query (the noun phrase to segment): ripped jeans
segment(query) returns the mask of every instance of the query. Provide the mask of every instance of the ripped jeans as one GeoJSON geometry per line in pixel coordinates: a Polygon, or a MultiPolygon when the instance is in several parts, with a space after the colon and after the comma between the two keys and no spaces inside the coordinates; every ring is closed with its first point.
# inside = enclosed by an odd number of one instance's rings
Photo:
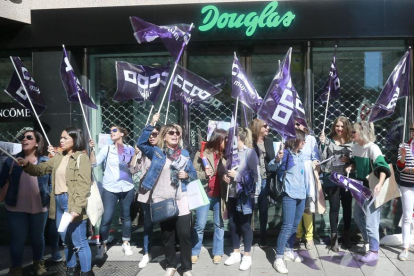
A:
{"type": "MultiPolygon", "coordinates": [[[[67,267],[70,268],[76,267],[77,263],[76,255],[77,253],[79,259],[82,272],[87,272],[91,270],[91,258],[91,252],[86,235],[87,227],[87,220],[82,221],[70,223],[66,231],[59,233],[63,242],[64,247],[65,251],[66,263],[67,267]]],[[[62,217],[63,213],[68,211],[68,193],[64,193],[59,195],[55,195],[56,205],[56,226],[59,227],[62,217]]]]}

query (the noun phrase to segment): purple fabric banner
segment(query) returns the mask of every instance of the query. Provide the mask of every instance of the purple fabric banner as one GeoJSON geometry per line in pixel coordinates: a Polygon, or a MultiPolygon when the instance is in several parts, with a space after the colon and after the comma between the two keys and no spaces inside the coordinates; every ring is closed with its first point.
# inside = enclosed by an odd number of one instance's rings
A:
{"type": "Polygon", "coordinates": [[[335,183],[340,187],[341,187],[350,191],[353,197],[360,207],[364,210],[365,208],[365,203],[370,199],[372,195],[372,191],[368,188],[364,186],[363,185],[362,181],[357,180],[350,178],[348,178],[342,175],[335,172],[333,172],[330,176],[330,180],[335,183]]]}
{"type": "Polygon", "coordinates": [[[235,98],[239,97],[239,101],[246,106],[251,109],[256,113],[257,113],[260,106],[263,100],[258,94],[256,90],[252,84],[247,78],[243,69],[235,53],[234,56],[234,60],[232,70],[232,97],[235,98]]]}
{"type": "Polygon", "coordinates": [[[292,48],[289,49],[281,65],[269,88],[262,104],[257,113],[258,117],[267,123],[270,127],[278,132],[285,140],[293,139],[296,137],[295,130],[295,118],[296,92],[292,85],[290,71],[291,58],[292,48]]]}
{"type": "Polygon", "coordinates": [[[204,102],[222,91],[219,87],[217,87],[221,85],[215,85],[201,77],[186,69],[178,65],[174,75],[174,80],[172,86],[171,101],[179,100],[188,105],[199,102],[204,102]]]}
{"type": "Polygon", "coordinates": [[[97,109],[97,107],[90,98],[80,83],[80,82],[76,76],[74,71],[69,61],[65,47],[63,45],[63,53],[60,71],[62,82],[67,94],[69,102],[79,102],[78,96],[78,92],[82,102],[82,104],[92,108],[97,109]]]}
{"type": "Polygon", "coordinates": [[[180,55],[180,52],[183,47],[188,44],[191,37],[190,32],[190,25],[186,24],[171,25],[165,26],[159,26],[149,23],[145,21],[140,18],[132,16],[130,19],[134,32],[134,35],[138,43],[146,42],[150,42],[156,39],[156,38],[160,38],[172,56],[177,60],[180,55]]]}
{"type": "Polygon", "coordinates": [[[228,139],[226,143],[225,152],[226,160],[227,158],[226,165],[227,169],[230,170],[236,167],[240,164],[240,160],[238,154],[237,132],[237,124],[236,122],[237,118],[235,118],[237,106],[236,104],[233,111],[230,127],[228,131],[228,139]]]}
{"type": "Polygon", "coordinates": [[[39,89],[28,71],[24,66],[19,57],[12,57],[14,63],[16,68],[12,75],[10,82],[8,86],[4,91],[8,94],[24,107],[31,110],[33,113],[33,109],[31,106],[28,98],[24,88],[26,88],[27,91],[34,108],[38,116],[42,114],[47,107],[43,99],[39,89]],[[19,75],[22,81],[19,80],[19,75]]]}
{"type": "Polygon", "coordinates": [[[113,99],[118,102],[125,101],[132,99],[136,101],[143,101],[148,100],[155,104],[157,101],[166,84],[168,77],[170,68],[169,66],[157,67],[138,65],[121,61],[116,61],[117,83],[117,90],[113,99]]]}
{"type": "Polygon", "coordinates": [[[307,126],[305,110],[301,100],[300,99],[299,95],[293,86],[292,84],[293,91],[294,90],[295,90],[296,96],[295,111],[294,115],[297,122],[298,122],[304,126],[309,129],[309,127],[307,126]]]}
{"type": "Polygon", "coordinates": [[[319,98],[319,102],[324,103],[328,102],[327,101],[328,95],[329,93],[329,101],[334,100],[338,98],[340,94],[340,79],[339,79],[337,70],[336,65],[336,56],[337,46],[335,46],[334,54],[332,60],[331,66],[329,74],[328,79],[324,87],[323,92],[319,98]]]}
{"type": "Polygon", "coordinates": [[[409,95],[409,87],[410,79],[409,81],[411,62],[411,49],[408,49],[390,75],[380,95],[375,103],[372,108],[370,117],[368,122],[374,122],[387,117],[391,116],[394,112],[396,105],[398,99],[409,95]]]}

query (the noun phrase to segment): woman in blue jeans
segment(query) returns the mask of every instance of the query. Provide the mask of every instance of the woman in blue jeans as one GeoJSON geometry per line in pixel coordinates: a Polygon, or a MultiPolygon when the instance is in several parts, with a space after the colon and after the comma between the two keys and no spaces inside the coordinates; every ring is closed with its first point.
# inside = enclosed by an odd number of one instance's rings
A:
{"type": "MultiPolygon", "coordinates": [[[[81,275],[92,275],[91,252],[86,235],[87,227],[87,217],[86,212],[87,198],[90,193],[91,181],[91,167],[89,159],[83,152],[85,149],[85,142],[82,131],[74,127],[68,127],[61,133],[60,146],[62,150],[62,154],[57,154],[52,158],[45,162],[35,165],[28,161],[22,158],[18,158],[20,166],[23,166],[25,172],[33,176],[41,176],[52,173],[52,192],[55,196],[50,199],[50,218],[56,218],[56,223],[59,228],[64,211],[71,215],[71,221],[66,231],[60,233],[65,249],[67,270],[66,276],[76,276],[77,256],[79,258],[81,270],[81,275]]],[[[51,145],[48,150],[55,151],[51,145]]]]}
{"type": "Polygon", "coordinates": [[[194,265],[197,261],[201,250],[204,234],[204,230],[207,220],[208,210],[213,209],[214,230],[213,245],[213,263],[216,264],[220,263],[224,250],[224,226],[222,217],[222,213],[225,207],[225,202],[227,190],[227,184],[221,184],[222,180],[220,176],[219,170],[224,170],[225,166],[223,158],[223,152],[225,145],[225,141],[227,137],[227,131],[220,129],[215,129],[212,134],[210,139],[200,151],[196,153],[194,160],[194,166],[197,173],[198,177],[206,187],[206,192],[211,204],[196,209],[196,219],[194,229],[192,236],[193,243],[192,256],[191,258],[194,265]]]}
{"type": "MultiPolygon", "coordinates": [[[[130,214],[130,207],[134,199],[135,191],[131,173],[130,171],[131,161],[135,152],[134,148],[123,143],[124,140],[127,136],[128,132],[125,128],[115,125],[110,128],[110,136],[113,143],[100,149],[96,157],[93,149],[90,154],[90,158],[93,168],[104,162],[104,170],[102,195],[102,199],[104,206],[104,211],[101,222],[100,229],[100,237],[101,245],[98,247],[97,258],[102,258],[107,251],[107,243],[111,224],[117,202],[119,201],[121,205],[122,237],[122,250],[127,257],[133,254],[129,243],[131,234],[132,224],[130,214]]],[[[94,148],[95,144],[93,140],[89,139],[89,147],[94,148]]]]}
{"type": "MultiPolygon", "coordinates": [[[[3,188],[9,177],[9,187],[7,191],[5,202],[6,206],[7,217],[11,235],[10,245],[11,267],[8,275],[23,275],[22,260],[23,262],[24,244],[29,233],[32,245],[33,261],[35,275],[47,275],[43,260],[44,249],[45,247],[44,231],[48,215],[48,207],[50,199],[49,191],[50,173],[40,177],[33,177],[24,172],[21,166],[9,157],[5,161],[0,174],[0,188],[3,188]]],[[[46,162],[49,158],[44,156],[45,150],[45,146],[44,139],[39,132],[30,130],[24,133],[21,138],[22,150],[17,156],[35,164],[46,162]]]]}
{"type": "Polygon", "coordinates": [[[283,156],[280,163],[281,156],[279,155],[269,163],[269,169],[273,171],[277,171],[277,175],[278,181],[284,181],[284,192],[282,196],[282,218],[283,220],[281,230],[278,237],[276,251],[276,259],[274,263],[274,267],[277,272],[285,274],[289,272],[283,260],[290,260],[296,262],[302,262],[302,258],[293,250],[297,227],[303,215],[305,207],[306,191],[304,175],[305,166],[304,165],[304,157],[301,151],[306,143],[304,131],[296,129],[296,139],[286,141],[283,156]]]}

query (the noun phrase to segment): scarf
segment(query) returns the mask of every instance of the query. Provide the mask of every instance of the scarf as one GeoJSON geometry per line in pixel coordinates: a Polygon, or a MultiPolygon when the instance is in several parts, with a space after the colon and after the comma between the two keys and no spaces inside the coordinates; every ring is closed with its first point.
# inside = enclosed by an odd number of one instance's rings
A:
{"type": "Polygon", "coordinates": [[[179,145],[174,149],[173,149],[166,147],[164,148],[164,152],[167,158],[169,158],[172,162],[171,167],[170,165],[171,171],[171,182],[173,186],[178,187],[179,183],[178,173],[180,169],[173,165],[177,162],[181,155],[181,146],[179,145]]]}

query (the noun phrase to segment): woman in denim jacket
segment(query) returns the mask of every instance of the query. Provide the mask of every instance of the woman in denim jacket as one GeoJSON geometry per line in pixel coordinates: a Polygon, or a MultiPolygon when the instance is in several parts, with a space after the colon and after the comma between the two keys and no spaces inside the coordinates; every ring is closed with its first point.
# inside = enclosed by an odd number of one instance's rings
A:
{"type": "MultiPolygon", "coordinates": [[[[0,174],[0,189],[6,184],[10,172],[9,186],[5,198],[7,217],[11,235],[10,244],[10,253],[12,264],[10,271],[10,275],[23,275],[22,266],[24,247],[27,235],[29,232],[32,245],[34,269],[36,275],[46,275],[43,257],[45,245],[44,231],[48,215],[48,207],[50,200],[50,196],[48,192],[51,175],[47,174],[43,176],[33,177],[24,172],[22,167],[11,158],[9,156],[5,161],[0,174]]],[[[26,160],[34,164],[39,164],[47,161],[48,157],[44,156],[45,150],[45,145],[43,136],[38,132],[33,130],[29,130],[24,133],[21,138],[22,150],[17,156],[26,160]]]]}
{"type": "Polygon", "coordinates": [[[141,187],[147,190],[151,190],[151,201],[155,203],[171,198],[176,198],[179,213],[177,217],[174,217],[160,223],[166,260],[166,271],[165,276],[171,276],[175,274],[177,264],[175,246],[175,237],[177,233],[180,244],[180,250],[181,266],[184,276],[192,276],[191,251],[191,214],[188,203],[186,184],[197,179],[197,174],[189,157],[189,153],[180,147],[181,133],[176,125],[166,125],[161,130],[158,145],[154,146],[150,144],[149,139],[155,124],[159,119],[158,113],[153,116],[152,125],[148,125],[143,131],[137,142],[138,147],[142,152],[146,156],[151,160],[151,164],[141,185],[141,187]]]}

